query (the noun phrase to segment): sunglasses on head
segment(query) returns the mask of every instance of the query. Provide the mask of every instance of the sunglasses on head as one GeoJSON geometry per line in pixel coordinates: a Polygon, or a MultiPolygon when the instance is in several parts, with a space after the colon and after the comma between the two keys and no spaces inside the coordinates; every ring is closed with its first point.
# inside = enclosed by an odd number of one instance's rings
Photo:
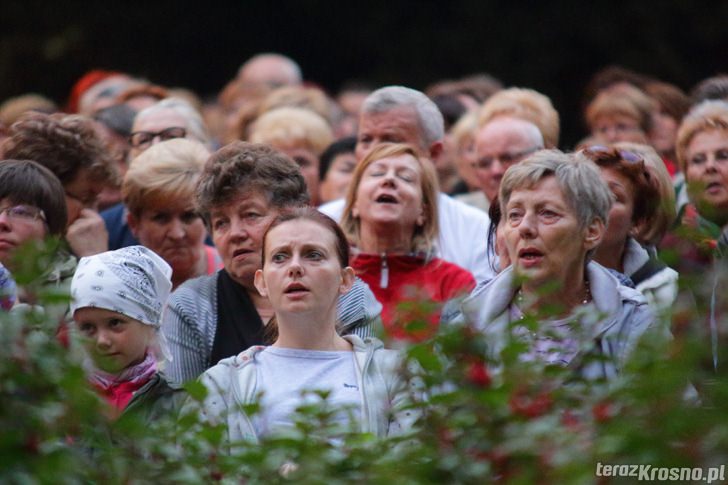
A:
{"type": "Polygon", "coordinates": [[[619,158],[631,164],[644,163],[644,160],[642,156],[632,151],[599,145],[593,145],[584,149],[583,153],[593,159],[596,158],[619,158]]]}

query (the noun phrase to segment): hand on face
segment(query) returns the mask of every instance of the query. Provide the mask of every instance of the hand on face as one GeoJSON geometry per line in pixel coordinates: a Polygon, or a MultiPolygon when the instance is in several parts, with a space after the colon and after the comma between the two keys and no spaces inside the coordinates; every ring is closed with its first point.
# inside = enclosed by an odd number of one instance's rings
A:
{"type": "Polygon", "coordinates": [[[79,215],[67,229],[66,238],[73,253],[78,257],[88,256],[100,253],[108,250],[108,233],[104,221],[96,211],[84,207],[79,213],[79,215]]]}

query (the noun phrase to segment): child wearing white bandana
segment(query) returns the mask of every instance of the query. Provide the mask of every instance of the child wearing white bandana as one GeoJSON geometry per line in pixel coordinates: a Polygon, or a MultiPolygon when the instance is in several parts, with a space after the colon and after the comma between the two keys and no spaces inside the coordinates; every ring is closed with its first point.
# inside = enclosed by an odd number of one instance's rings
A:
{"type": "Polygon", "coordinates": [[[133,246],[81,258],[71,283],[71,310],[77,331],[81,336],[88,355],[87,365],[90,383],[111,406],[113,416],[141,409],[149,420],[173,411],[181,400],[180,392],[170,387],[158,368],[158,363],[167,352],[159,330],[163,310],[172,287],[170,266],[159,256],[143,246],[133,246]]]}

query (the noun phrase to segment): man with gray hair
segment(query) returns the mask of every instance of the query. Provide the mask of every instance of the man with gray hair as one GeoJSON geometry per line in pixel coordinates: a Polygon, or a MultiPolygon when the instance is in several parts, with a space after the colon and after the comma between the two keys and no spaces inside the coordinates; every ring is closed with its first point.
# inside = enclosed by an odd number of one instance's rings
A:
{"type": "MultiPolygon", "coordinates": [[[[356,150],[357,161],[361,161],[376,145],[383,143],[402,143],[409,144],[434,161],[441,155],[443,149],[444,127],[442,115],[434,103],[421,92],[401,86],[388,86],[375,91],[367,97],[362,106],[356,150]]],[[[486,254],[486,248],[489,224],[488,216],[479,210],[457,201],[440,192],[438,199],[439,237],[437,246],[438,256],[471,272],[478,282],[491,278],[493,273],[486,254]]],[[[321,206],[320,210],[336,220],[340,220],[344,206],[344,200],[337,200],[321,206]]]]}
{"type": "Polygon", "coordinates": [[[519,162],[534,152],[544,148],[544,140],[539,128],[535,124],[525,120],[508,116],[499,116],[489,121],[477,131],[475,141],[476,155],[475,172],[487,200],[491,203],[498,193],[501,180],[507,169],[512,165],[519,162]]]}
{"type": "Polygon", "coordinates": [[[300,67],[295,61],[283,55],[275,53],[262,53],[254,56],[247,61],[240,67],[237,77],[240,82],[251,85],[264,84],[274,88],[283,86],[298,85],[302,84],[302,76],[300,67]]]}

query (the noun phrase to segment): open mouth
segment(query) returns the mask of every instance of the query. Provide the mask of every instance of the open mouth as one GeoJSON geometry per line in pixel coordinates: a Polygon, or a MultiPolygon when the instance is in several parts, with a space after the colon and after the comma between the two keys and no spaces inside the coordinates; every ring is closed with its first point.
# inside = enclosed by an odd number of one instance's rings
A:
{"type": "Polygon", "coordinates": [[[246,255],[252,253],[253,251],[249,249],[238,249],[233,252],[233,258],[235,258],[242,255],[246,255]]]}
{"type": "Polygon", "coordinates": [[[290,283],[286,288],[284,292],[286,294],[301,294],[309,291],[305,286],[300,283],[290,283]]]}
{"type": "Polygon", "coordinates": [[[388,194],[382,194],[377,197],[376,200],[377,203],[390,204],[394,204],[398,203],[397,199],[393,196],[388,194]]]}
{"type": "Polygon", "coordinates": [[[526,248],[519,251],[518,254],[519,259],[521,259],[527,262],[531,261],[535,261],[544,256],[542,252],[532,248],[526,248]]]}

